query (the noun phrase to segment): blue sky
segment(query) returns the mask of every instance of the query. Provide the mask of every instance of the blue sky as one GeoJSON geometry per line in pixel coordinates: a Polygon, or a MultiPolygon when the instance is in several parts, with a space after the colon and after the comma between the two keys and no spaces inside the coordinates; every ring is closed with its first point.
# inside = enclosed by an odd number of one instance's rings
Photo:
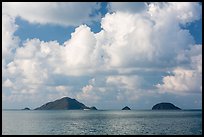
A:
{"type": "Polygon", "coordinates": [[[2,46],[3,53],[2,58],[2,84],[3,108],[21,108],[28,107],[35,108],[47,102],[66,96],[72,97],[89,106],[95,106],[100,109],[119,109],[127,105],[134,109],[149,109],[155,104],[161,102],[170,102],[184,109],[198,108],[202,108],[202,18],[201,14],[202,6],[198,3],[155,3],[147,4],[143,2],[111,3],[32,3],[9,3],[3,2],[2,23],[2,37],[3,41],[2,46]]]}
{"type": "MultiPolygon", "coordinates": [[[[62,26],[50,24],[46,25],[38,24],[31,24],[27,21],[18,17],[17,19],[16,17],[16,24],[19,25],[19,29],[15,32],[15,35],[19,36],[21,39],[23,41],[29,38],[36,38],[36,37],[44,41],[49,41],[56,40],[61,44],[68,39],[72,38],[71,37],[71,33],[73,33],[75,29],[75,27],[73,26],[62,26]]],[[[100,20],[96,21],[95,21],[88,25],[95,34],[101,30],[100,21],[100,20]]],[[[104,17],[107,12],[107,3],[105,2],[100,3],[101,6],[99,10],[95,11],[98,13],[101,13],[101,16],[104,17]]]]}
{"type": "Polygon", "coordinates": [[[26,41],[24,40],[38,37],[41,40],[45,41],[49,41],[56,40],[62,43],[71,37],[71,34],[74,30],[76,28],[71,26],[65,27],[53,25],[48,25],[30,24],[30,23],[26,21],[21,19],[22,18],[17,18],[15,23],[19,25],[19,29],[15,32],[15,35],[20,37],[22,41],[26,41]]]}

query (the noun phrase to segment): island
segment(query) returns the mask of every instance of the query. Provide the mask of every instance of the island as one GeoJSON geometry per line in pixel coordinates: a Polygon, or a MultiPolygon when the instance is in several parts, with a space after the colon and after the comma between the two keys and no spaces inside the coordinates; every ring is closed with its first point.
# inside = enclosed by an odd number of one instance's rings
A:
{"type": "Polygon", "coordinates": [[[31,109],[27,107],[23,109],[20,110],[29,110],[31,109]]]}
{"type": "Polygon", "coordinates": [[[80,102],[75,99],[74,99],[67,97],[63,97],[63,98],[56,100],[52,102],[49,102],[33,110],[82,110],[91,109],[85,105],[84,104],[80,102]]]}
{"type": "Polygon", "coordinates": [[[161,102],[163,103],[159,103],[153,106],[152,109],[153,110],[182,110],[180,108],[172,104],[173,103],[161,102]]]}
{"type": "Polygon", "coordinates": [[[99,110],[94,106],[89,108],[91,109],[89,110],[99,110]]]}
{"type": "Polygon", "coordinates": [[[122,110],[131,110],[128,106],[124,106],[126,107],[122,108],[122,110]]]}

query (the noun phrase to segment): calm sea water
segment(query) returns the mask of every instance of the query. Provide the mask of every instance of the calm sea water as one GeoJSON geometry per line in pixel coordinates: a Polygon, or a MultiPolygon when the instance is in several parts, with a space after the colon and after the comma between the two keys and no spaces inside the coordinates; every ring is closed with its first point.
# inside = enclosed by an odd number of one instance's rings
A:
{"type": "Polygon", "coordinates": [[[65,135],[74,134],[91,135],[95,134],[100,135],[112,135],[116,134],[121,135],[127,135],[125,134],[136,135],[162,135],[164,134],[171,135],[175,134],[180,135],[187,134],[194,135],[198,135],[202,134],[202,111],[138,111],[134,110],[128,111],[88,111],[78,110],[38,111],[37,110],[31,111],[22,111],[2,110],[2,134],[35,134],[33,135],[41,134],[58,135],[67,134],[65,135]]]}

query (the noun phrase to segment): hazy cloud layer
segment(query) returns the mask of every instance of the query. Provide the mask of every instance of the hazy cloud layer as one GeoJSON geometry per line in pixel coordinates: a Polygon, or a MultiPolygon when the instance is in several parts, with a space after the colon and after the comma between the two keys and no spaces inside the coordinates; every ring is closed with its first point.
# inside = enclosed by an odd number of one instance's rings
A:
{"type": "Polygon", "coordinates": [[[87,3],[89,2],[39,2],[41,3],[33,2],[10,2],[6,3],[3,3],[3,13],[9,14],[16,17],[20,17],[30,22],[31,23],[50,24],[54,24],[66,26],[72,25],[70,26],[77,26],[83,23],[89,23],[89,24],[93,21],[98,21],[100,18],[100,13],[96,13],[95,11],[99,9],[100,9],[100,4],[98,4],[93,2],[87,3]]]}
{"type": "Polygon", "coordinates": [[[143,11],[147,10],[148,6],[147,3],[143,2],[111,2],[109,3],[108,4],[108,8],[110,12],[117,12],[119,11],[126,12],[139,13],[143,11]]]}

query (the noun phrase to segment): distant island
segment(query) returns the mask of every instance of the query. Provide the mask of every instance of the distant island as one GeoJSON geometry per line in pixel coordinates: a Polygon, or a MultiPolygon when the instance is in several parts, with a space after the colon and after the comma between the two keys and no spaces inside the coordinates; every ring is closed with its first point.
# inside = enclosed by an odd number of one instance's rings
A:
{"type": "Polygon", "coordinates": [[[20,110],[29,110],[31,109],[27,107],[23,109],[20,110]]]}
{"type": "Polygon", "coordinates": [[[124,106],[126,107],[122,108],[122,110],[131,110],[128,106],[124,106]]]}
{"type": "Polygon", "coordinates": [[[97,108],[95,107],[88,107],[82,103],[78,101],[75,99],[74,99],[67,97],[63,97],[63,98],[56,100],[52,102],[49,102],[33,110],[97,110],[97,108]]]}
{"type": "MultiPolygon", "coordinates": [[[[42,106],[36,108],[33,110],[98,110],[95,106],[89,107],[80,102],[75,99],[67,97],[63,97],[63,98],[50,102],[47,103],[42,105],[42,106]]],[[[180,110],[182,109],[178,107],[171,103],[166,102],[162,102],[157,104],[152,107],[152,110],[180,110]]],[[[124,110],[132,110],[127,106],[125,106],[125,107],[121,109],[124,110]]],[[[23,109],[21,110],[29,110],[31,109],[27,107],[23,109]]]]}
{"type": "Polygon", "coordinates": [[[94,107],[90,107],[90,110],[99,110],[97,108],[93,106],[94,107]]]}
{"type": "Polygon", "coordinates": [[[153,106],[152,109],[153,110],[182,110],[180,108],[176,106],[171,103],[161,102],[163,103],[159,103],[153,106]]]}

